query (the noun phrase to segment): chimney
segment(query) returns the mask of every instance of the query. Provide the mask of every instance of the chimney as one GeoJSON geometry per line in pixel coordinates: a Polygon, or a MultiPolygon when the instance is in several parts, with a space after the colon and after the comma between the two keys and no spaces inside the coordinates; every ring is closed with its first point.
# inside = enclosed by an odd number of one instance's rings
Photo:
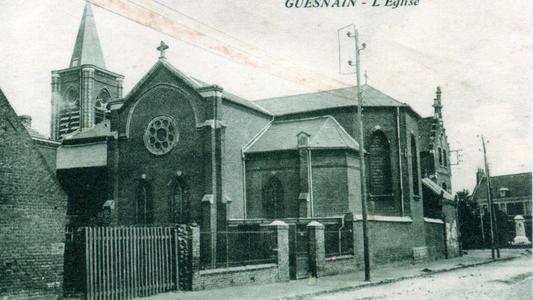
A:
{"type": "Polygon", "coordinates": [[[27,128],[31,128],[32,122],[32,117],[28,115],[20,115],[19,118],[20,122],[27,128]]]}
{"type": "Polygon", "coordinates": [[[483,177],[484,178],[485,176],[484,169],[480,168],[479,167],[476,173],[476,184],[479,184],[483,177]]]}

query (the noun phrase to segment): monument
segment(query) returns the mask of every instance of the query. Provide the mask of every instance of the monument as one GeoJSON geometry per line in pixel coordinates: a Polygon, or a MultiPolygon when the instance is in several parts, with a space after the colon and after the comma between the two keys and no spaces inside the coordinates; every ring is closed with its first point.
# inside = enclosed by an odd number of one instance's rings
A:
{"type": "Polygon", "coordinates": [[[516,215],[514,218],[516,235],[512,243],[514,245],[531,245],[531,243],[525,234],[524,219],[524,217],[520,215],[516,215]]]}

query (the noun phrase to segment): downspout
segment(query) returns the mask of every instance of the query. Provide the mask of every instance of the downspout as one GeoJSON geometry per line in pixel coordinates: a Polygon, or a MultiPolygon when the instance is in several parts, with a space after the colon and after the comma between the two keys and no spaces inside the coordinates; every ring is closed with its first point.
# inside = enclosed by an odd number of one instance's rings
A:
{"type": "Polygon", "coordinates": [[[308,188],[309,192],[310,210],[311,210],[310,215],[312,217],[314,217],[314,210],[313,193],[313,189],[312,170],[312,160],[311,149],[309,149],[307,150],[308,156],[308,188]]]}
{"type": "Polygon", "coordinates": [[[400,122],[400,111],[399,107],[396,107],[396,125],[398,144],[398,153],[399,165],[399,169],[400,177],[399,175],[400,184],[400,188],[401,210],[401,216],[405,216],[404,200],[403,181],[402,157],[401,153],[402,153],[401,143],[400,122]]]}
{"type": "Polygon", "coordinates": [[[344,229],[345,225],[345,220],[344,216],[341,220],[341,226],[338,230],[338,243],[339,255],[342,256],[342,230],[344,229]]]}
{"type": "Polygon", "coordinates": [[[247,193],[246,186],[246,170],[245,165],[246,161],[245,160],[244,148],[245,147],[241,148],[241,158],[242,162],[241,164],[242,180],[243,186],[242,184],[243,192],[243,219],[247,219],[247,213],[246,208],[247,204],[247,200],[246,191],[247,193]]]}
{"type": "Polygon", "coordinates": [[[211,159],[212,177],[211,181],[212,185],[212,196],[213,202],[211,208],[211,214],[210,218],[211,226],[210,230],[211,242],[211,265],[214,267],[216,264],[217,234],[219,221],[218,218],[218,191],[217,164],[217,152],[216,154],[217,147],[216,143],[217,141],[217,137],[216,133],[218,125],[218,105],[219,99],[221,102],[221,92],[217,86],[213,96],[213,102],[211,134],[211,159]]]}
{"type": "MultiPolygon", "coordinates": [[[[119,148],[119,138],[120,134],[118,128],[117,131],[114,137],[114,152],[113,157],[114,155],[113,164],[113,198],[115,202],[115,208],[118,208],[119,198],[119,155],[120,157],[119,148]]],[[[112,215],[112,219],[113,225],[119,224],[118,223],[118,218],[117,213],[115,210],[112,215]]]]}
{"type": "Polygon", "coordinates": [[[242,184],[243,192],[243,219],[246,220],[247,218],[247,193],[246,184],[245,153],[248,148],[269,128],[274,120],[274,116],[271,116],[271,120],[253,137],[250,141],[241,148],[241,161],[242,159],[241,169],[243,181],[243,186],[242,184]]]}

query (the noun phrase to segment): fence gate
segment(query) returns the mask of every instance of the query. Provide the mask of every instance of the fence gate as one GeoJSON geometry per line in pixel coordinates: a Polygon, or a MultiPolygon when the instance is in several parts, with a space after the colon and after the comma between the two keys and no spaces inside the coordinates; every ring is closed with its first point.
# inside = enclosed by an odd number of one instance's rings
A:
{"type": "Polygon", "coordinates": [[[308,233],[307,229],[305,225],[297,224],[289,224],[289,257],[290,279],[300,279],[308,277],[309,267],[308,242],[308,233]]]}
{"type": "Polygon", "coordinates": [[[151,295],[177,289],[179,280],[177,252],[179,240],[176,227],[83,227],[85,250],[85,291],[87,299],[126,299],[151,295]]]}

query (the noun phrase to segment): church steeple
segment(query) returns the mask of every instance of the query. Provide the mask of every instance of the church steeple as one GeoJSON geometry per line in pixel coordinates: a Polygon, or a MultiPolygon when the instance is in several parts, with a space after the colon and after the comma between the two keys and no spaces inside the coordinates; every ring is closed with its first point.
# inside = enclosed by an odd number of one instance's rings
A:
{"type": "Polygon", "coordinates": [[[74,47],[70,63],[70,67],[75,67],[87,64],[90,64],[105,69],[105,63],[100,43],[97,32],[93,14],[90,3],[87,1],[74,47]]]}
{"type": "Polygon", "coordinates": [[[52,101],[51,134],[53,140],[62,140],[65,136],[89,129],[109,118],[110,102],[122,97],[122,84],[124,76],[107,70],[97,32],[91,5],[88,1],[85,7],[71,59],[69,68],[56,71],[52,71],[52,101]]]}
{"type": "Polygon", "coordinates": [[[434,111],[434,117],[438,119],[442,119],[442,112],[441,93],[442,95],[441,89],[442,88],[438,87],[436,89],[436,96],[434,99],[434,105],[433,103],[434,111]]]}

